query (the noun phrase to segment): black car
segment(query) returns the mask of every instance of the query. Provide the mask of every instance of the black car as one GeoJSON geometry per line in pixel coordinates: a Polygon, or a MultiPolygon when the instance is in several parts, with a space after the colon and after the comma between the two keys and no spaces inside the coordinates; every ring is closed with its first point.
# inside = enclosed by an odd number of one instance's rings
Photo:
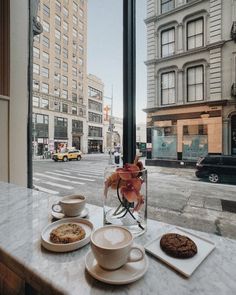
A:
{"type": "Polygon", "coordinates": [[[217,183],[224,180],[227,180],[236,182],[236,157],[232,156],[221,156],[215,155],[217,156],[207,156],[199,159],[196,165],[197,170],[195,174],[199,178],[208,178],[209,181],[213,183],[217,183]]]}

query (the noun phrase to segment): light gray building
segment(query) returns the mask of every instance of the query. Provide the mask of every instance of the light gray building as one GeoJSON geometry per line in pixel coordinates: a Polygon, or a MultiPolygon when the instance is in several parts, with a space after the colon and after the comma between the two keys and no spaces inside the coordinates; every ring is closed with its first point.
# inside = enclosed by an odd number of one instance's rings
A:
{"type": "Polygon", "coordinates": [[[206,154],[236,154],[236,40],[236,0],[147,0],[147,17],[145,21],[147,28],[147,74],[148,78],[147,93],[147,108],[148,144],[152,148],[151,159],[195,160],[200,156],[206,154]]]}

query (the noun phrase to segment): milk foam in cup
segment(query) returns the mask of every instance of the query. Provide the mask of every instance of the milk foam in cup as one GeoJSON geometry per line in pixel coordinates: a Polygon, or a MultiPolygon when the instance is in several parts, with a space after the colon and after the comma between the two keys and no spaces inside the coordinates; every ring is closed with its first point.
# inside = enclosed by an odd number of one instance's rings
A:
{"type": "Polygon", "coordinates": [[[104,268],[109,270],[113,270],[122,267],[125,263],[135,262],[139,261],[143,259],[145,253],[143,248],[137,245],[133,246],[133,237],[130,231],[125,228],[121,226],[110,225],[99,228],[92,233],[91,238],[91,248],[94,255],[99,265],[104,268]],[[135,250],[139,255],[134,257],[129,254],[135,250]]]}
{"type": "Polygon", "coordinates": [[[53,204],[52,206],[52,210],[55,212],[59,213],[63,213],[67,216],[70,217],[74,217],[79,215],[83,210],[85,206],[86,201],[86,197],[81,195],[70,195],[62,198],[57,204],[53,204]]]}

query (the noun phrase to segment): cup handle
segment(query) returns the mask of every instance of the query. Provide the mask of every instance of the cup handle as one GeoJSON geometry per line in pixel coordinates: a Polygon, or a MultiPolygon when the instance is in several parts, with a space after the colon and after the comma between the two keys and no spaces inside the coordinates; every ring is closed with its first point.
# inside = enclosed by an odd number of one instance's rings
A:
{"type": "Polygon", "coordinates": [[[63,213],[62,209],[59,203],[55,203],[57,204],[53,204],[52,207],[52,211],[56,212],[57,213],[63,213]],[[59,210],[54,208],[57,207],[56,206],[61,208],[59,210]]]}
{"type": "Polygon", "coordinates": [[[132,246],[129,253],[130,253],[133,251],[134,250],[138,250],[140,254],[141,255],[135,258],[130,256],[130,254],[129,255],[127,260],[127,264],[129,262],[135,262],[139,261],[143,259],[145,254],[144,249],[142,246],[134,245],[136,246],[132,246]]]}

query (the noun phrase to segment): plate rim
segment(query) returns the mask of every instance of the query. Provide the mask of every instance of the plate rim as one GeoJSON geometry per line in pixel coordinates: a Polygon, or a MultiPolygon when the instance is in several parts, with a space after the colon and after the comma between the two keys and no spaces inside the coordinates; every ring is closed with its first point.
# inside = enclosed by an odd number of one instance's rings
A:
{"type": "Polygon", "coordinates": [[[63,218],[54,222],[49,224],[42,229],[41,234],[41,243],[43,247],[50,251],[59,253],[62,252],[68,252],[73,251],[82,247],[89,243],[91,234],[94,229],[94,225],[93,224],[90,220],[76,217],[72,217],[74,218],[63,218]],[[47,229],[52,226],[55,227],[58,225],[69,223],[79,223],[86,224],[91,230],[88,236],[81,240],[70,243],[64,244],[57,244],[47,240],[43,237],[44,234],[47,229]],[[72,247],[74,249],[69,249],[72,247]],[[51,248],[53,247],[54,249],[51,248]]]}
{"type": "Polygon", "coordinates": [[[152,255],[156,258],[165,263],[168,267],[172,268],[187,278],[189,278],[196,270],[201,264],[212,252],[216,247],[215,243],[210,240],[207,239],[189,231],[184,228],[182,229],[183,228],[176,226],[174,226],[170,228],[170,229],[163,233],[159,235],[155,238],[149,242],[144,245],[145,251],[152,255]],[[164,258],[157,255],[157,254],[147,248],[152,244],[152,243],[161,238],[162,235],[169,233],[176,229],[183,232],[184,233],[191,235],[207,243],[209,243],[212,247],[212,248],[208,254],[200,261],[192,271],[191,273],[187,273],[175,265],[170,263],[164,258]]]}
{"type": "MultiPolygon", "coordinates": [[[[98,275],[94,272],[91,271],[91,268],[88,267],[88,262],[87,264],[88,257],[92,255],[94,258],[96,260],[93,253],[91,249],[87,252],[87,253],[85,257],[85,267],[89,274],[94,278],[101,282],[113,285],[123,285],[132,283],[138,280],[144,276],[148,269],[149,265],[149,263],[148,256],[145,254],[143,259],[145,263],[145,266],[140,274],[135,277],[131,277],[133,278],[120,281],[122,280],[116,281],[118,280],[112,280],[106,279],[98,275]]],[[[107,272],[109,272],[108,269],[107,272]]]]}
{"type": "Polygon", "coordinates": [[[83,216],[85,217],[81,217],[81,215],[76,216],[72,217],[67,216],[63,213],[57,212],[54,213],[57,213],[64,214],[64,216],[60,218],[54,216],[53,213],[53,212],[55,211],[51,210],[51,216],[57,220],[57,221],[68,218],[83,218],[83,219],[88,215],[89,211],[90,210],[86,207],[80,212],[83,213],[81,212],[86,211],[86,215],[83,216]]]}

